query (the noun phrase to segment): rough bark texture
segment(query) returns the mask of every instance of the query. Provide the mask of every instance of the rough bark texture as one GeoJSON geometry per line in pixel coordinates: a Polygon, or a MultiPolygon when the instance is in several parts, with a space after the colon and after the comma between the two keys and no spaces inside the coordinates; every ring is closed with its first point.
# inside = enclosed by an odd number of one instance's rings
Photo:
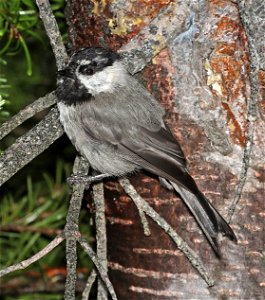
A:
{"type": "MultiPolygon", "coordinates": [[[[150,221],[151,237],[144,236],[138,213],[132,202],[125,194],[117,182],[109,182],[105,185],[108,247],[108,256],[110,275],[119,300],[128,299],[263,299],[265,287],[264,245],[265,145],[264,131],[265,107],[265,71],[260,69],[259,76],[260,82],[258,104],[258,111],[249,171],[245,187],[231,224],[238,238],[238,245],[234,244],[225,239],[220,242],[223,256],[220,261],[216,258],[194,220],[182,202],[176,195],[160,186],[158,180],[153,176],[137,174],[131,178],[133,184],[141,195],[163,216],[202,258],[216,280],[216,285],[209,289],[183,255],[160,228],[150,221]]],[[[189,169],[201,189],[224,217],[227,213],[227,209],[234,197],[240,174],[248,124],[247,115],[250,94],[249,73],[249,55],[245,32],[240,20],[237,4],[232,1],[186,1],[189,12],[183,33],[174,36],[166,46],[138,76],[167,111],[167,122],[180,142],[189,162],[189,169]]],[[[171,1],[128,0],[108,1],[68,0],[66,15],[69,27],[69,44],[72,50],[86,46],[106,46],[117,50],[126,43],[154,18],[162,7],[166,7],[171,1]]],[[[264,2],[260,1],[245,1],[245,10],[250,16],[249,20],[261,68],[264,68],[264,17],[265,13],[264,2]]]]}
{"type": "Polygon", "coordinates": [[[10,146],[0,157],[0,167],[1,171],[0,184],[1,185],[14,175],[16,172],[29,163],[32,159],[40,154],[45,150],[55,141],[63,134],[63,130],[62,126],[59,122],[59,113],[57,108],[52,108],[49,114],[40,122],[23,136],[17,139],[16,143],[10,146]],[[45,144],[42,140],[46,140],[45,144]],[[49,126],[53,129],[51,131],[49,126]]]}

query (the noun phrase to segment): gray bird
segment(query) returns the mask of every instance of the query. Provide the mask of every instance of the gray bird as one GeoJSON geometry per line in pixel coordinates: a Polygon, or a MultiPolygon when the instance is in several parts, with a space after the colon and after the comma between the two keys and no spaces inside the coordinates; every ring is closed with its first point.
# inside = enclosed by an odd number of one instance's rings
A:
{"type": "Polygon", "coordinates": [[[187,170],[185,157],[179,144],[168,128],[163,119],[165,113],[161,106],[141,84],[127,72],[118,54],[108,49],[98,48],[82,49],[73,54],[66,68],[58,72],[57,88],[56,92],[61,122],[69,138],[81,155],[87,158],[93,168],[103,174],[121,177],[142,169],[157,175],[174,188],[182,198],[190,210],[206,236],[217,256],[220,255],[217,241],[218,233],[225,235],[232,240],[236,241],[236,237],[231,228],[198,188],[195,182],[187,170]]]}

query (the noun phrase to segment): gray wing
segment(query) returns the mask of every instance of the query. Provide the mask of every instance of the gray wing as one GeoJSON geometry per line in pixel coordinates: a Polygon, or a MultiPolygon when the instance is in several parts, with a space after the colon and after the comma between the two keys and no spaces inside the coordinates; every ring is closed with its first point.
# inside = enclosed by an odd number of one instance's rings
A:
{"type": "MultiPolygon", "coordinates": [[[[102,143],[115,147],[116,151],[126,154],[130,157],[137,157],[137,162],[139,166],[167,179],[173,179],[179,171],[179,176],[183,177],[186,172],[186,161],[182,149],[168,128],[164,124],[162,116],[161,107],[156,104],[159,107],[147,107],[141,103],[131,100],[130,104],[118,103],[117,99],[111,99],[112,95],[105,94],[88,105],[84,105],[81,111],[81,118],[82,126],[88,136],[102,143]]],[[[146,104],[151,99],[144,99],[146,104]]]]}
{"type": "Polygon", "coordinates": [[[89,104],[84,105],[81,110],[81,117],[82,127],[90,138],[113,147],[125,157],[131,158],[139,167],[147,170],[159,176],[175,182],[181,185],[193,193],[198,193],[198,189],[194,181],[187,171],[186,166],[186,160],[179,144],[170,131],[163,122],[163,113],[157,103],[155,107],[143,105],[143,103],[147,104],[150,99],[144,99],[143,102],[137,102],[139,98],[133,98],[130,102],[125,104],[121,101],[122,97],[113,99],[114,95],[108,94],[104,94],[97,98],[89,104]]]}
{"type": "MultiPolygon", "coordinates": [[[[160,160],[154,161],[155,156],[161,156],[161,159],[172,162],[179,168],[185,169],[186,163],[184,155],[180,146],[169,130],[165,125],[163,120],[164,112],[159,103],[133,78],[129,77],[128,86],[115,91],[115,93],[101,93],[100,96],[95,96],[91,101],[87,102],[80,106],[80,117],[82,125],[88,135],[101,143],[105,143],[116,148],[119,152],[131,154],[130,157],[138,157],[137,161],[141,167],[151,169],[146,166],[153,163],[160,165],[160,160]],[[130,99],[127,98],[130,94],[130,99]]],[[[165,163],[165,168],[168,164],[169,163],[165,163]]]]}

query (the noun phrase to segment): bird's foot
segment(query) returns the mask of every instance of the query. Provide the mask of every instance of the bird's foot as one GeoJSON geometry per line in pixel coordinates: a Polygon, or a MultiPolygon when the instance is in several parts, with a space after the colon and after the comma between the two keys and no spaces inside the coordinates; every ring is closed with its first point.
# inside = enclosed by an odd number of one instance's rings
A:
{"type": "Polygon", "coordinates": [[[102,181],[104,179],[110,177],[110,175],[108,174],[89,175],[84,175],[74,174],[76,175],[72,175],[66,179],[68,180],[67,181],[68,185],[73,186],[74,184],[81,183],[85,184],[85,189],[88,189],[91,183],[102,181]]]}

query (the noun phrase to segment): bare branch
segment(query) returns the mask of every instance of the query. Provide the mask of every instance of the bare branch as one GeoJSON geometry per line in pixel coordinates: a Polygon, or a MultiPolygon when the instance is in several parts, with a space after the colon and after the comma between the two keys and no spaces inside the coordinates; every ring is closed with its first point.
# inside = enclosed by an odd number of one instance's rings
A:
{"type": "MultiPolygon", "coordinates": [[[[107,272],[107,246],[106,225],[105,210],[104,195],[104,191],[103,182],[93,185],[93,197],[95,205],[96,210],[95,217],[96,230],[97,250],[97,256],[106,272],[107,272]]],[[[108,299],[108,296],[106,288],[103,284],[102,280],[99,279],[98,285],[97,298],[97,299],[106,300],[108,299]]]]}
{"type": "Polygon", "coordinates": [[[75,299],[76,282],[76,278],[77,258],[77,246],[76,239],[72,237],[73,232],[67,236],[66,239],[66,261],[67,273],[65,285],[64,298],[66,300],[70,300],[75,299]]]}
{"type": "MultiPolygon", "coordinates": [[[[137,208],[140,218],[141,222],[143,226],[144,233],[146,236],[150,236],[151,234],[151,233],[147,218],[146,217],[145,211],[143,206],[143,202],[141,201],[134,201],[134,198],[131,197],[131,194],[130,196],[134,203],[137,208]]],[[[139,196],[140,198],[140,196],[137,192],[137,196],[139,196]]],[[[121,185],[124,183],[120,182],[121,185]]]]}
{"type": "Polygon", "coordinates": [[[210,277],[201,260],[194,251],[190,248],[167,222],[147,203],[137,192],[131,184],[128,179],[120,179],[119,182],[125,191],[132,199],[138,206],[142,207],[142,210],[150,217],[169,235],[180,250],[184,253],[191,263],[194,268],[198,271],[201,276],[209,286],[214,286],[214,280],[210,277]]]}
{"type": "Polygon", "coordinates": [[[108,275],[105,269],[98,260],[95,253],[94,252],[88,243],[84,238],[80,237],[78,241],[82,247],[89,256],[95,265],[100,275],[102,280],[105,284],[113,300],[117,300],[117,297],[112,284],[109,279],[108,275]]]}
{"type": "Polygon", "coordinates": [[[90,293],[93,283],[94,283],[97,276],[97,274],[95,270],[93,269],[89,276],[84,290],[83,291],[82,296],[82,300],[88,300],[89,298],[90,293]]]}
{"type": "Polygon", "coordinates": [[[48,0],[36,0],[36,4],[38,5],[40,14],[40,18],[42,19],[46,32],[50,40],[50,43],[52,47],[53,52],[55,56],[57,67],[58,69],[62,69],[65,65],[68,60],[68,56],[59,30],[58,25],[54,16],[48,0]]]}
{"type": "Polygon", "coordinates": [[[33,263],[37,261],[44,256],[49,253],[56,247],[65,239],[64,234],[60,234],[53,240],[44,248],[40,251],[34,255],[30,258],[19,263],[8,267],[0,271],[0,277],[1,277],[7,274],[15,271],[24,269],[33,263]]]}
{"type": "Polygon", "coordinates": [[[150,236],[151,234],[149,226],[148,221],[145,214],[142,206],[141,205],[139,206],[140,203],[138,203],[134,202],[138,210],[139,215],[141,220],[141,222],[143,226],[144,233],[146,236],[150,236]]]}
{"type": "MultiPolygon", "coordinates": [[[[65,230],[68,231],[69,229],[72,230],[77,230],[78,228],[78,223],[81,205],[82,200],[84,191],[87,184],[88,183],[84,182],[80,181],[81,182],[75,183],[72,185],[73,189],[72,196],[70,201],[69,210],[71,213],[68,213],[67,218],[65,230]]],[[[88,172],[89,166],[88,161],[83,158],[79,156],[77,156],[74,163],[73,170],[73,174],[75,175],[82,176],[86,176],[88,172]]]]}
{"type": "Polygon", "coordinates": [[[143,211],[137,207],[141,221],[141,222],[143,226],[144,231],[144,235],[148,236],[152,235],[151,234],[148,222],[146,217],[143,211]]]}
{"type": "MultiPolygon", "coordinates": [[[[73,184],[73,190],[67,215],[65,229],[64,229],[66,240],[66,252],[67,274],[65,286],[65,300],[71,300],[75,298],[76,280],[77,253],[77,240],[78,234],[74,234],[80,230],[78,225],[81,206],[86,183],[81,182],[73,184]]],[[[82,176],[87,175],[89,167],[88,162],[81,157],[77,156],[74,163],[73,172],[76,176],[77,173],[82,176]]]]}
{"type": "Polygon", "coordinates": [[[237,205],[240,200],[247,177],[247,173],[249,168],[252,147],[255,128],[255,124],[257,116],[257,106],[259,87],[258,73],[260,68],[259,61],[255,46],[254,35],[251,31],[250,26],[251,19],[248,15],[247,11],[245,8],[245,1],[239,0],[237,2],[241,20],[245,30],[250,56],[250,78],[251,92],[248,104],[247,118],[248,122],[248,131],[246,137],[246,144],[244,149],[242,167],[239,182],[237,188],[235,197],[232,202],[229,208],[228,213],[228,220],[230,223],[234,213],[237,205]]]}
{"type": "Polygon", "coordinates": [[[52,92],[42,97],[41,97],[30,104],[9,120],[2,124],[0,128],[0,140],[4,138],[7,135],[13,130],[20,125],[25,121],[33,116],[37,113],[49,107],[55,103],[56,101],[56,97],[54,92],[52,92]]]}
{"type": "Polygon", "coordinates": [[[41,153],[46,149],[56,140],[63,134],[63,129],[59,121],[58,116],[58,112],[57,108],[53,108],[47,116],[40,122],[23,136],[17,139],[15,143],[6,150],[0,157],[0,186],[4,183],[33,159],[41,153]]]}

